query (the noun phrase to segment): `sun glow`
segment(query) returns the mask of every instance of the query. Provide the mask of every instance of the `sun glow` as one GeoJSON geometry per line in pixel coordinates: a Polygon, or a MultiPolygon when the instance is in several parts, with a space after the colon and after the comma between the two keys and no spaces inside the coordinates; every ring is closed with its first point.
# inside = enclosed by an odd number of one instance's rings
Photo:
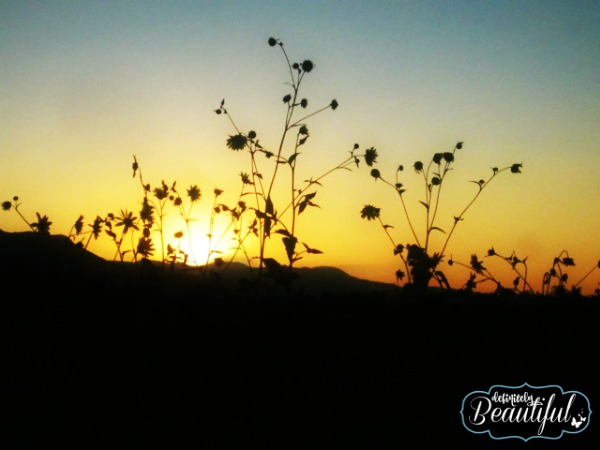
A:
{"type": "Polygon", "coordinates": [[[165,260],[179,262],[192,266],[202,266],[208,264],[213,263],[216,258],[221,258],[225,259],[230,253],[227,249],[220,248],[217,244],[205,234],[195,234],[189,238],[182,232],[175,232],[170,240],[165,243],[165,260]]]}

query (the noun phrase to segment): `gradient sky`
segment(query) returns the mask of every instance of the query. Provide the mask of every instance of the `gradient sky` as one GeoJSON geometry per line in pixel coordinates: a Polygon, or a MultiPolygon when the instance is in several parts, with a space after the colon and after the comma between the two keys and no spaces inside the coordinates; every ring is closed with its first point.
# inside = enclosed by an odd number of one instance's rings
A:
{"type": "MultiPolygon", "coordinates": [[[[234,202],[239,191],[239,172],[249,170],[247,154],[226,149],[226,138],[235,132],[225,117],[214,114],[222,98],[238,126],[245,131],[256,130],[264,146],[276,147],[282,131],[289,73],[280,49],[267,46],[269,36],[281,39],[292,61],[312,60],[316,68],[303,80],[303,96],[309,100],[309,111],[337,99],[340,108],[326,111],[307,122],[312,135],[298,160],[298,169],[304,178],[321,174],[345,158],[354,143],[378,149],[381,175],[392,180],[398,163],[408,167],[416,160],[428,161],[435,152],[451,151],[457,141],[465,141],[445,190],[439,226],[446,229],[478,188],[468,181],[488,177],[491,167],[523,163],[523,174],[503,173],[486,189],[454,233],[447,254],[466,263],[473,252],[483,257],[491,245],[500,253],[528,257],[531,285],[539,291],[543,272],[564,249],[577,263],[570,271],[571,282],[579,279],[598,262],[600,219],[600,2],[596,1],[100,1],[1,1],[0,11],[0,201],[20,196],[20,211],[33,222],[36,212],[50,216],[53,234],[67,234],[80,213],[89,224],[94,217],[127,208],[138,212],[142,193],[139,183],[131,177],[132,154],[137,156],[147,182],[156,185],[163,179],[182,188],[197,183],[205,195],[195,211],[197,242],[206,234],[213,187],[225,190],[223,200],[234,202]]],[[[299,239],[326,253],[305,258],[300,265],[334,265],[360,277],[392,282],[400,264],[380,226],[359,218],[364,204],[377,205],[399,243],[411,242],[398,197],[363,168],[337,172],[326,178],[315,199],[321,208],[310,208],[299,218],[299,239]]],[[[421,179],[409,170],[403,173],[412,216],[422,218],[421,179]]],[[[14,212],[1,212],[0,229],[19,232],[28,228],[14,212]]],[[[467,269],[442,266],[457,288],[469,277],[467,269]]],[[[91,250],[111,260],[115,248],[106,240],[91,243],[91,250]]],[[[501,263],[485,260],[508,285],[514,278],[501,263]]],[[[598,269],[584,284],[584,293],[600,287],[598,269]]],[[[173,210],[171,232],[183,227],[173,210]]]]}

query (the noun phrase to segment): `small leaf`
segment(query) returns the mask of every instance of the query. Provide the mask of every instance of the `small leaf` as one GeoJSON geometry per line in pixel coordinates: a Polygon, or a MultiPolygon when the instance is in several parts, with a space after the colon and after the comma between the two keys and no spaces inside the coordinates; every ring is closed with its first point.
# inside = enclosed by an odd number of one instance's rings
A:
{"type": "Polygon", "coordinates": [[[422,201],[418,201],[428,210],[429,210],[429,205],[426,203],[422,201]]]}
{"type": "Polygon", "coordinates": [[[303,244],[307,252],[313,254],[322,254],[323,252],[317,249],[312,248],[307,245],[307,244],[303,242],[302,244],[303,244]]]}
{"type": "Polygon", "coordinates": [[[288,158],[288,162],[290,165],[290,167],[296,158],[300,153],[297,152],[295,153],[291,156],[288,158]]]}

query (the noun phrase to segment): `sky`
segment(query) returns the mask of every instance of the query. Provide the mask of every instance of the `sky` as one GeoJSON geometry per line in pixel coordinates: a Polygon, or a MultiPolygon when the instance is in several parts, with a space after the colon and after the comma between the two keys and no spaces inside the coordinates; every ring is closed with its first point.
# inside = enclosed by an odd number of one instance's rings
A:
{"type": "MultiPolygon", "coordinates": [[[[287,109],[281,98],[290,92],[290,72],[280,47],[267,45],[271,36],[281,41],[292,63],[311,59],[315,68],[303,78],[300,95],[308,100],[307,114],[336,101],[340,104],[306,120],[311,135],[297,159],[297,181],[319,176],[343,161],[355,145],[378,150],[376,166],[382,177],[393,182],[400,163],[406,168],[401,174],[408,212],[419,234],[424,233],[424,179],[410,168],[415,161],[429,162],[434,153],[451,152],[457,142],[464,143],[444,184],[436,225],[448,233],[454,219],[479,190],[474,181],[490,177],[493,168],[522,164],[521,174],[501,173],[490,182],[453,232],[441,268],[457,289],[468,279],[469,269],[446,261],[466,263],[474,253],[508,287],[516,275],[503,259],[484,257],[492,246],[501,255],[527,257],[528,279],[536,292],[542,288],[542,277],[559,255],[572,257],[576,266],[568,268],[569,282],[576,282],[598,263],[600,219],[600,2],[596,1],[125,1],[3,1],[0,11],[0,201],[19,196],[19,210],[30,223],[36,221],[36,213],[50,217],[51,233],[68,235],[75,220],[83,214],[86,227],[94,218],[126,209],[138,215],[143,191],[131,168],[134,154],[151,187],[176,182],[180,191],[197,184],[203,195],[192,211],[191,236],[195,254],[206,253],[214,188],[222,189],[221,201],[234,205],[240,190],[240,172],[251,172],[249,153],[232,151],[225,143],[236,131],[224,115],[214,114],[223,98],[230,117],[242,132],[255,130],[263,147],[276,149],[281,138],[287,109]]],[[[336,265],[354,276],[393,283],[402,264],[380,224],[359,217],[364,205],[376,206],[396,243],[414,243],[397,192],[370,176],[370,168],[364,165],[330,173],[315,190],[314,204],[297,217],[296,233],[301,241],[324,253],[304,255],[298,266],[336,265]]],[[[166,208],[164,230],[170,244],[174,232],[185,229],[183,219],[175,208],[166,208]]],[[[28,225],[13,211],[1,211],[0,230],[25,231],[28,225]]],[[[115,258],[115,244],[106,236],[90,243],[88,249],[107,259],[115,258]]],[[[276,208],[287,201],[290,173],[280,170],[276,208]]],[[[277,235],[268,243],[268,254],[284,263],[285,253],[277,235]]],[[[596,269],[582,284],[584,294],[600,288],[600,270],[596,269]]],[[[228,220],[221,213],[214,222],[213,236],[220,235],[228,220]]],[[[231,235],[218,243],[224,257],[231,254],[231,235]]],[[[439,231],[430,249],[439,251],[444,235],[439,231]]],[[[265,175],[273,169],[263,157],[265,175]]]]}

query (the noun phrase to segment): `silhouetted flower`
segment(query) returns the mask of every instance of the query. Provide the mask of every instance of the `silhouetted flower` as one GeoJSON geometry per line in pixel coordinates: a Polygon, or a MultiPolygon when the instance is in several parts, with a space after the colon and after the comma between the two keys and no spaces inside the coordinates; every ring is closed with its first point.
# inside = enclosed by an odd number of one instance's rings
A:
{"type": "Polygon", "coordinates": [[[444,160],[449,163],[454,161],[454,157],[453,153],[448,152],[444,152],[443,155],[444,160]]]}
{"type": "Polygon", "coordinates": [[[132,165],[133,174],[133,178],[135,178],[137,170],[139,169],[139,166],[135,156],[134,157],[134,161],[132,165]]]}
{"type": "Polygon", "coordinates": [[[397,270],[395,273],[396,278],[398,281],[402,281],[405,275],[405,273],[401,270],[397,270]]]}
{"type": "Polygon", "coordinates": [[[283,102],[285,103],[289,103],[292,97],[290,94],[288,94],[283,97],[283,102]]]}
{"type": "Polygon", "coordinates": [[[169,189],[167,185],[166,185],[163,180],[161,188],[156,187],[153,191],[153,192],[155,196],[158,200],[163,200],[167,198],[168,198],[169,193],[169,189]]]}
{"type": "Polygon", "coordinates": [[[181,206],[183,202],[183,200],[179,196],[175,198],[174,198],[173,202],[174,206],[181,206]]]}
{"type": "Polygon", "coordinates": [[[492,256],[496,255],[496,253],[493,247],[491,248],[487,251],[488,256],[492,256]]]}
{"type": "Polygon", "coordinates": [[[196,185],[192,185],[187,190],[187,194],[191,201],[191,202],[195,202],[199,200],[201,197],[201,192],[200,188],[196,185]]]}
{"type": "Polygon", "coordinates": [[[465,284],[465,289],[471,291],[473,291],[476,287],[477,284],[476,279],[476,275],[474,274],[470,274],[469,279],[465,284]]]}
{"type": "Polygon", "coordinates": [[[521,173],[520,169],[522,166],[522,164],[513,164],[511,167],[511,172],[514,173],[521,173]]]}
{"type": "Polygon", "coordinates": [[[242,182],[245,185],[249,185],[253,184],[248,174],[243,172],[240,174],[242,182]]]}
{"type": "Polygon", "coordinates": [[[365,150],[365,156],[364,154],[365,161],[368,166],[372,166],[376,161],[378,156],[377,154],[377,150],[373,147],[369,148],[370,149],[365,150]]]}
{"type": "Polygon", "coordinates": [[[144,197],[142,208],[140,212],[140,217],[143,222],[148,223],[153,223],[153,211],[154,207],[149,203],[146,197],[144,197]]]}
{"type": "Polygon", "coordinates": [[[305,60],[304,62],[303,60],[302,67],[303,71],[307,73],[312,71],[313,67],[314,69],[314,64],[309,60],[305,60]]]}
{"type": "Polygon", "coordinates": [[[303,98],[300,103],[300,105],[302,108],[306,108],[308,103],[307,99],[305,98],[303,98]]]}
{"type": "Polygon", "coordinates": [[[461,148],[462,150],[463,144],[462,140],[461,142],[458,142],[455,147],[457,147],[455,148],[460,150],[461,148]]]}
{"type": "Polygon", "coordinates": [[[443,155],[442,153],[435,153],[433,157],[433,162],[436,164],[440,164],[442,159],[443,155]]]}
{"type": "Polygon", "coordinates": [[[304,135],[308,135],[308,128],[304,125],[302,125],[299,130],[299,134],[304,135]]]}
{"type": "Polygon", "coordinates": [[[371,205],[365,205],[361,211],[361,218],[365,218],[368,220],[373,220],[380,217],[379,216],[380,212],[380,208],[375,207],[371,205]]]}
{"type": "Polygon", "coordinates": [[[471,257],[470,264],[474,271],[481,274],[484,270],[486,270],[482,263],[483,262],[480,262],[475,254],[474,253],[471,257]]]}
{"type": "Polygon", "coordinates": [[[331,101],[330,105],[333,111],[334,110],[339,106],[337,105],[339,105],[337,101],[337,99],[336,101],[335,99],[331,101]]]}
{"type": "Polygon", "coordinates": [[[245,147],[247,143],[247,138],[242,133],[235,135],[230,135],[230,136],[227,141],[227,147],[235,151],[237,151],[241,150],[245,147]]]}
{"type": "Polygon", "coordinates": [[[145,258],[148,258],[153,255],[154,251],[154,247],[151,239],[145,236],[140,237],[140,238],[138,242],[137,249],[137,253],[141,255],[145,258]]]}
{"type": "Polygon", "coordinates": [[[83,215],[80,215],[76,222],[75,221],[74,228],[76,233],[78,236],[81,232],[83,228],[84,222],[83,224],[83,219],[84,219],[83,215]]]}
{"type": "Polygon", "coordinates": [[[404,170],[404,169],[403,165],[399,165],[397,169],[398,172],[400,172],[404,170]]]}
{"type": "Polygon", "coordinates": [[[255,131],[252,130],[248,132],[248,138],[251,139],[255,139],[256,137],[257,136],[255,131]]]}
{"type": "Polygon", "coordinates": [[[38,218],[38,222],[31,223],[30,226],[38,232],[42,234],[50,234],[50,226],[52,223],[46,215],[42,216],[40,216],[40,214],[36,212],[37,218],[38,218]]]}
{"type": "Polygon", "coordinates": [[[12,207],[12,203],[9,201],[4,201],[2,204],[2,208],[4,211],[8,211],[12,207]]]}
{"type": "Polygon", "coordinates": [[[423,169],[423,163],[420,161],[416,161],[413,166],[415,171],[415,172],[420,173],[423,169]]]}
{"type": "Polygon", "coordinates": [[[395,247],[394,251],[394,255],[396,255],[401,254],[404,250],[404,245],[400,244],[399,244],[395,247]]]}
{"type": "Polygon", "coordinates": [[[133,212],[125,210],[121,210],[121,215],[117,218],[117,222],[115,225],[118,227],[123,226],[123,234],[126,234],[130,229],[139,230],[139,228],[137,225],[137,217],[133,216],[133,212]]]}
{"type": "Polygon", "coordinates": [[[215,197],[216,197],[220,196],[223,192],[223,190],[216,188],[215,187],[214,192],[215,197]]]}
{"type": "Polygon", "coordinates": [[[274,46],[277,45],[277,40],[275,38],[271,37],[268,39],[268,43],[270,46],[274,46]]]}
{"type": "Polygon", "coordinates": [[[183,235],[183,231],[178,231],[174,233],[174,238],[179,239],[181,239],[182,238],[184,234],[183,235]]]}
{"type": "Polygon", "coordinates": [[[563,265],[568,266],[575,266],[574,260],[573,259],[569,257],[564,257],[562,261],[563,265]]]}
{"type": "Polygon", "coordinates": [[[376,179],[380,178],[380,171],[377,169],[372,169],[370,173],[372,177],[376,179]]]}
{"type": "Polygon", "coordinates": [[[431,181],[431,184],[435,186],[439,185],[441,182],[440,178],[435,176],[434,176],[431,181]]]}

